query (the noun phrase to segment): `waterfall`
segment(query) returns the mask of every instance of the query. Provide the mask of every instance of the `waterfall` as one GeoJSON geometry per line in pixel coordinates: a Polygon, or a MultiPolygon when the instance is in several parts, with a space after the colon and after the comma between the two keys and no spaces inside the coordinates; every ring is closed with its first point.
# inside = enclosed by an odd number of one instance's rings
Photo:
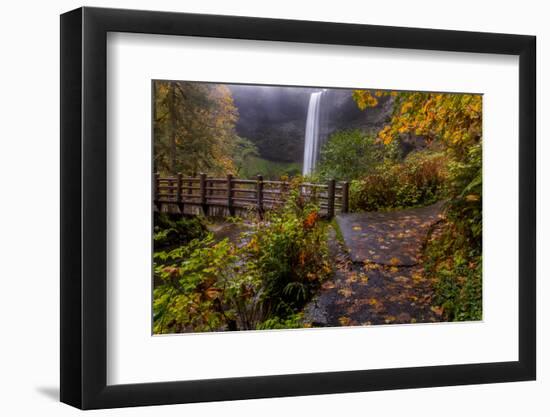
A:
{"type": "Polygon", "coordinates": [[[311,94],[309,104],[306,123],[305,140],[302,175],[310,175],[314,171],[317,161],[319,153],[319,141],[320,137],[319,132],[319,122],[321,98],[324,92],[323,90],[319,92],[315,92],[311,94]]]}

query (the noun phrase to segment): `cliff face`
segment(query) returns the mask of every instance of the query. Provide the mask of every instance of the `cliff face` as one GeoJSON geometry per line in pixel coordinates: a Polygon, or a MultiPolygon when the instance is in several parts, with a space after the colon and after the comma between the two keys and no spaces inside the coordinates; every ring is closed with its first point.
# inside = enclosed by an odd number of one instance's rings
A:
{"type": "Polygon", "coordinates": [[[353,90],[347,89],[332,89],[325,93],[323,105],[326,110],[326,114],[323,123],[325,127],[327,136],[338,130],[347,129],[359,129],[374,133],[378,132],[386,124],[390,121],[393,108],[393,99],[390,97],[380,97],[378,107],[360,110],[352,97],[353,90]]]}
{"type": "MultiPolygon", "coordinates": [[[[274,161],[301,162],[303,158],[304,138],[308,106],[311,93],[320,90],[315,88],[264,86],[229,85],[235,103],[239,111],[239,118],[236,128],[238,134],[257,144],[261,157],[274,161]]],[[[378,107],[361,111],[352,99],[352,89],[328,89],[322,97],[320,125],[321,137],[323,141],[333,132],[344,129],[363,129],[374,133],[383,127],[391,116],[393,100],[389,97],[381,98],[378,107]]]]}

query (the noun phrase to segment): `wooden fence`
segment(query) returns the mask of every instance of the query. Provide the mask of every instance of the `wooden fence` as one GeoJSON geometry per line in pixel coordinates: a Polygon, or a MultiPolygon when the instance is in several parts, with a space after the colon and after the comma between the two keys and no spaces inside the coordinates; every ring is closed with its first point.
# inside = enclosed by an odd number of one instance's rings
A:
{"type": "MultiPolygon", "coordinates": [[[[212,215],[233,216],[246,212],[255,211],[261,218],[265,211],[281,206],[289,195],[290,182],[265,180],[259,174],[256,179],[240,179],[228,174],[226,178],[214,178],[201,174],[197,177],[185,177],[181,174],[174,176],[160,176],[157,172],[154,176],[154,199],[155,209],[159,211],[173,211],[177,208],[180,213],[212,215]]],[[[332,180],[325,184],[303,183],[298,187],[303,198],[317,201],[323,214],[330,218],[337,212],[348,213],[349,203],[349,186],[347,182],[337,182],[332,180]]]]}

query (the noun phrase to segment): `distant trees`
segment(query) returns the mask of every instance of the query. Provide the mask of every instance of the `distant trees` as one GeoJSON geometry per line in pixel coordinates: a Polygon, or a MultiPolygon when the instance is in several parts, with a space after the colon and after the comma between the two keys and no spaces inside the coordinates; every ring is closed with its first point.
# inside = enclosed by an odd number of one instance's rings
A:
{"type": "Polygon", "coordinates": [[[251,159],[259,156],[258,148],[254,143],[249,140],[245,138],[240,137],[236,137],[235,145],[233,151],[233,159],[237,175],[242,176],[246,170],[246,166],[249,164],[251,159]]]}
{"type": "Polygon", "coordinates": [[[202,171],[214,174],[235,173],[236,167],[233,159],[234,149],[238,144],[235,128],[235,124],[238,118],[238,113],[229,90],[224,85],[176,81],[154,81],[154,113],[153,117],[154,129],[154,170],[169,173],[183,172],[192,175],[202,171]]]}
{"type": "Polygon", "coordinates": [[[378,152],[374,143],[374,137],[361,130],[344,130],[333,133],[321,149],[320,161],[318,172],[322,178],[328,178],[340,180],[349,180],[357,178],[368,173],[378,161],[378,152]]]}

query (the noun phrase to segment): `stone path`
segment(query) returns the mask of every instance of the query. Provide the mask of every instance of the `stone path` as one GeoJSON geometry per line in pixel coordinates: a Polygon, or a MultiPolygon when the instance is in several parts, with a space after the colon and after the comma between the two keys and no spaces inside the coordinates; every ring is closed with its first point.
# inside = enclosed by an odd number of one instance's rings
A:
{"type": "Polygon", "coordinates": [[[344,326],[382,324],[434,322],[442,320],[440,309],[432,305],[433,290],[430,281],[425,278],[421,258],[422,248],[430,228],[441,219],[442,204],[438,203],[428,207],[391,212],[359,213],[339,215],[337,221],[343,236],[344,242],[339,242],[333,229],[329,237],[329,249],[336,270],[332,278],[324,282],[318,295],[306,306],[304,320],[314,326],[344,326]]]}
{"type": "Polygon", "coordinates": [[[426,207],[390,212],[373,212],[342,214],[337,217],[337,221],[344,238],[346,245],[350,250],[350,255],[353,262],[372,262],[384,265],[412,266],[417,264],[421,255],[422,245],[431,226],[442,218],[441,213],[442,203],[437,203],[426,207]]]}

